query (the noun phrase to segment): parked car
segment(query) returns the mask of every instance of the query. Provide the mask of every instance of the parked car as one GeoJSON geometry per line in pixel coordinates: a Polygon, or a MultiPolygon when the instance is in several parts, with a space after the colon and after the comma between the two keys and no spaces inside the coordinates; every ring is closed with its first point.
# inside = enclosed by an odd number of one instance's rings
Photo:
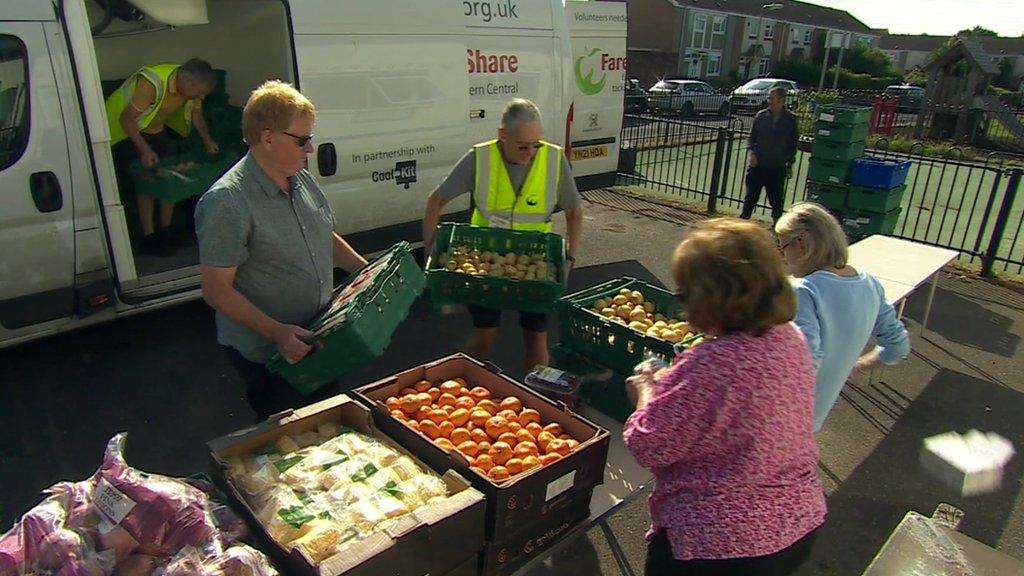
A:
{"type": "Polygon", "coordinates": [[[897,109],[902,112],[915,112],[920,110],[924,102],[926,92],[924,88],[908,85],[892,85],[885,88],[884,95],[892,97],[898,97],[897,109]]]}
{"type": "Polygon", "coordinates": [[[649,108],[658,112],[676,114],[684,118],[703,113],[713,113],[723,116],[729,116],[731,109],[729,98],[705,82],[687,79],[663,79],[649,89],[649,108]]]}
{"type": "Polygon", "coordinates": [[[766,107],[768,94],[773,88],[780,87],[787,89],[788,93],[787,100],[787,107],[795,107],[800,91],[795,82],[790,80],[774,78],[759,78],[748,82],[733,91],[730,98],[730,103],[734,110],[748,110],[755,111],[766,107]]]}
{"type": "Polygon", "coordinates": [[[639,79],[635,78],[631,78],[626,81],[624,100],[624,111],[628,114],[642,114],[648,112],[648,94],[640,85],[639,79]]]}

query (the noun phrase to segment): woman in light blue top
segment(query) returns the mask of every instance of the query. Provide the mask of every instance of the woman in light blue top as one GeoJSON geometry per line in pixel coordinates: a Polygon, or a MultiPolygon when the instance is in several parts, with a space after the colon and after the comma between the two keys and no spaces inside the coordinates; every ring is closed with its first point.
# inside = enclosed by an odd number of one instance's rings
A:
{"type": "Polygon", "coordinates": [[[812,354],[816,371],[815,431],[819,430],[838,397],[847,378],[854,369],[863,370],[879,364],[895,364],[906,358],[910,350],[909,335],[892,307],[886,300],[882,286],[873,276],[848,265],[848,247],[845,235],[837,220],[820,205],[806,202],[794,205],[777,223],[775,229],[779,247],[794,278],[793,282],[798,301],[798,311],[794,321],[804,334],[812,354]],[[872,335],[878,346],[862,355],[872,335]]]}

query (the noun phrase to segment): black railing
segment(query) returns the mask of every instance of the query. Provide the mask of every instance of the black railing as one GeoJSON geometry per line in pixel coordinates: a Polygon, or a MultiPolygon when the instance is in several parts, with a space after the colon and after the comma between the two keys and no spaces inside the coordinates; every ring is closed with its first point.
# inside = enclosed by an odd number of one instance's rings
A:
{"type": "MultiPolygon", "coordinates": [[[[1024,272],[1024,200],[1018,193],[1024,161],[1024,157],[991,153],[980,159],[969,159],[959,147],[947,150],[944,157],[932,156],[926,144],[918,143],[903,151],[891,150],[887,139],[880,139],[868,153],[875,156],[909,159],[912,163],[894,236],[958,250],[964,263],[978,265],[986,275],[996,271],[1017,274],[1024,272]]],[[[622,136],[624,149],[619,178],[619,184],[639,186],[643,190],[684,200],[712,212],[738,214],[742,208],[748,164],[746,123],[739,119],[714,124],[660,118],[649,115],[626,115],[622,136]]],[[[799,152],[786,186],[785,206],[805,199],[809,153],[799,152]]],[[[755,215],[768,216],[768,207],[763,196],[755,215]]]]}

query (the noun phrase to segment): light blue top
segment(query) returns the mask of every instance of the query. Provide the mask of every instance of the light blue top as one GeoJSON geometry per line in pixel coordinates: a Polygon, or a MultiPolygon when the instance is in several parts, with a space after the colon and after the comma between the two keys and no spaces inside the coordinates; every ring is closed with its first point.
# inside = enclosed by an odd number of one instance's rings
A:
{"type": "Polygon", "coordinates": [[[805,277],[792,280],[798,301],[798,309],[795,322],[804,334],[811,351],[816,371],[816,392],[814,430],[819,430],[838,397],[856,361],[863,352],[871,337],[875,338],[882,363],[896,364],[907,356],[910,350],[909,336],[904,326],[897,318],[894,308],[886,301],[883,288],[873,276],[863,272],[847,277],[824,271],[817,271],[805,277]]]}

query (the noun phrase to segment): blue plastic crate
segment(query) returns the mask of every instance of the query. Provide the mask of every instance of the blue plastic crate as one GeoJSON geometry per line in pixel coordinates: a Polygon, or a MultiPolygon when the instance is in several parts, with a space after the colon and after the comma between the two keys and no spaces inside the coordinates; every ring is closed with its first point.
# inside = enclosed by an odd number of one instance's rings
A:
{"type": "Polygon", "coordinates": [[[911,164],[910,160],[902,160],[886,159],[867,156],[853,160],[851,180],[853,185],[871,188],[890,189],[902,186],[906,181],[911,164]]]}

